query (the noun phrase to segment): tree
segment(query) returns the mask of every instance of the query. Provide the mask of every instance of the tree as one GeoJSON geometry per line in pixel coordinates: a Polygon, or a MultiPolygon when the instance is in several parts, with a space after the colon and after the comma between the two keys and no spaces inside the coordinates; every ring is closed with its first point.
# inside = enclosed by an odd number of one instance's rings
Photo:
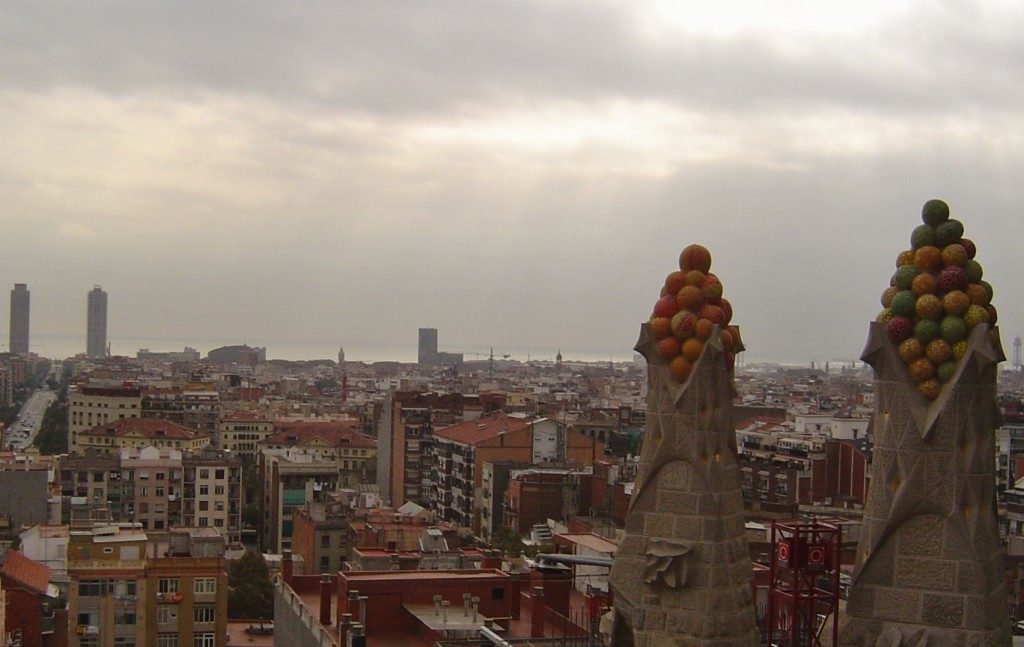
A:
{"type": "Polygon", "coordinates": [[[228,605],[228,615],[229,619],[250,620],[273,620],[273,589],[268,568],[261,554],[249,551],[239,559],[229,564],[228,571],[229,588],[228,605]]]}
{"type": "Polygon", "coordinates": [[[507,526],[501,526],[494,531],[491,537],[491,546],[500,550],[508,557],[516,557],[520,556],[524,553],[525,545],[520,536],[511,528],[507,526]]]}

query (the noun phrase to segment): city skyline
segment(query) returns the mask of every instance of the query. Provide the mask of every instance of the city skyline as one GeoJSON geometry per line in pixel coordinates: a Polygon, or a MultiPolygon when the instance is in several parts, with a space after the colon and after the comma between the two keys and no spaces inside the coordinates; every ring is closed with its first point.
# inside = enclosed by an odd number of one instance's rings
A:
{"type": "MultiPolygon", "coordinates": [[[[1010,3],[866,3],[840,8],[797,2],[773,12],[748,2],[681,10],[671,2],[570,4],[537,2],[449,10],[415,5],[321,6],[285,16],[268,7],[170,8],[160,13],[99,8],[72,25],[66,11],[45,5],[5,6],[0,12],[13,37],[1,40],[0,131],[10,152],[1,171],[4,280],[34,286],[33,339],[78,333],[80,294],[96,283],[118,296],[107,324],[121,336],[149,339],[323,340],[331,345],[408,344],[421,324],[443,329],[447,348],[582,348],[628,355],[654,295],[635,288],[656,284],[674,267],[664,262],[692,241],[710,247],[751,356],[797,360],[858,356],[892,264],[926,199],[944,197],[964,224],[993,285],[1014,286],[1024,168],[1018,58],[1024,11],[1010,3]]],[[[1024,325],[1024,306],[1008,292],[996,292],[1004,338],[1012,338],[1024,325]]]]}

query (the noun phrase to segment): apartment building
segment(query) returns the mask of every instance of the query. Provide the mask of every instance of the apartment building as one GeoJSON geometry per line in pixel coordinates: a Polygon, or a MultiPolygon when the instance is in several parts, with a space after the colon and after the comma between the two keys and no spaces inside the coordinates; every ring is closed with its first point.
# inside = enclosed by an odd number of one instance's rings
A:
{"type": "Polygon", "coordinates": [[[266,437],[260,444],[261,449],[278,450],[294,448],[319,456],[326,461],[337,461],[340,467],[341,486],[350,487],[367,482],[376,466],[377,441],[356,431],[357,421],[352,421],[336,421],[310,422],[306,421],[286,422],[273,422],[274,433],[266,437]]]}
{"type": "Polygon", "coordinates": [[[213,440],[214,446],[221,449],[229,450],[255,463],[262,441],[273,433],[273,425],[270,419],[257,414],[245,412],[235,412],[225,416],[218,425],[218,430],[213,440]]]}
{"type": "Polygon", "coordinates": [[[140,449],[146,447],[166,448],[181,451],[197,451],[210,444],[210,437],[167,420],[147,418],[124,418],[92,428],[81,430],[76,433],[76,453],[82,453],[89,447],[101,453],[118,454],[122,448],[131,448],[140,449]]]}
{"type": "Polygon", "coordinates": [[[206,448],[198,452],[186,452],[182,460],[183,485],[182,490],[182,525],[187,527],[212,528],[222,535],[229,546],[241,546],[241,526],[242,488],[241,481],[242,463],[241,458],[229,452],[206,448]]]}
{"type": "Polygon", "coordinates": [[[261,452],[258,469],[263,499],[263,513],[261,535],[261,546],[264,552],[278,553],[291,548],[294,512],[311,501],[324,502],[327,494],[340,488],[341,472],[340,459],[325,460],[318,452],[292,448],[287,449],[266,449],[261,452]]]}
{"type": "Polygon", "coordinates": [[[140,389],[136,387],[108,387],[80,386],[68,394],[68,445],[70,453],[81,453],[85,447],[79,442],[78,433],[123,419],[141,418],[141,405],[142,401],[140,389]]]}

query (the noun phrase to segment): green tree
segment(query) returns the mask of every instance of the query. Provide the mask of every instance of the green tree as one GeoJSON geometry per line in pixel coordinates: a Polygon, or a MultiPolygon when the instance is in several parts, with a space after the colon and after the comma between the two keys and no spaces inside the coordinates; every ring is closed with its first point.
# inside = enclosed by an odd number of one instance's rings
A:
{"type": "Polygon", "coordinates": [[[42,454],[62,454],[68,452],[68,424],[67,401],[58,398],[45,411],[40,429],[33,441],[33,445],[37,446],[42,454]]]}
{"type": "Polygon", "coordinates": [[[502,526],[495,530],[491,537],[491,546],[496,549],[501,550],[503,554],[509,557],[517,557],[523,555],[526,547],[520,536],[511,528],[507,526],[502,526]]]}
{"type": "Polygon", "coordinates": [[[228,571],[229,588],[228,607],[228,615],[229,619],[250,620],[273,620],[273,589],[268,568],[262,556],[256,552],[248,551],[239,559],[229,564],[228,571]]]}

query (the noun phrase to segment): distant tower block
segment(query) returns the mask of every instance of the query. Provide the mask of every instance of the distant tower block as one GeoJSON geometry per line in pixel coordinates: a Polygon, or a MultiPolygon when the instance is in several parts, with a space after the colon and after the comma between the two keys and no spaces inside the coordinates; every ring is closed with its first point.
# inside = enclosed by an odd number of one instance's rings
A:
{"type": "Polygon", "coordinates": [[[25,283],[16,283],[10,293],[10,316],[9,339],[9,351],[14,354],[27,354],[29,350],[30,306],[30,292],[25,283]]]}
{"type": "Polygon", "coordinates": [[[95,285],[93,289],[88,293],[87,306],[87,356],[97,358],[101,358],[109,355],[107,339],[107,313],[108,295],[99,285],[95,285]]]}
{"type": "Polygon", "coordinates": [[[1019,335],[1015,337],[1014,342],[1013,370],[1020,372],[1022,366],[1022,341],[1019,335]]]}
{"type": "Polygon", "coordinates": [[[659,354],[648,323],[644,323],[636,349],[648,359],[647,427],[641,452],[639,471],[626,520],[625,534],[617,550],[609,579],[614,593],[613,645],[619,647],[709,646],[746,647],[759,643],[751,590],[752,568],[746,540],[732,404],[735,392],[717,327],[713,331],[686,384],[674,380],[667,364],[659,354]]]}
{"type": "Polygon", "coordinates": [[[997,336],[984,324],[974,327],[957,370],[937,399],[930,403],[920,396],[882,322],[872,323],[868,343],[861,358],[876,371],[876,398],[870,492],[866,503],[854,577],[847,603],[847,619],[840,633],[840,644],[851,646],[970,645],[1007,646],[1011,644],[1004,573],[995,502],[995,453],[994,430],[1000,421],[996,400],[996,367],[1004,358],[997,336]]]}

